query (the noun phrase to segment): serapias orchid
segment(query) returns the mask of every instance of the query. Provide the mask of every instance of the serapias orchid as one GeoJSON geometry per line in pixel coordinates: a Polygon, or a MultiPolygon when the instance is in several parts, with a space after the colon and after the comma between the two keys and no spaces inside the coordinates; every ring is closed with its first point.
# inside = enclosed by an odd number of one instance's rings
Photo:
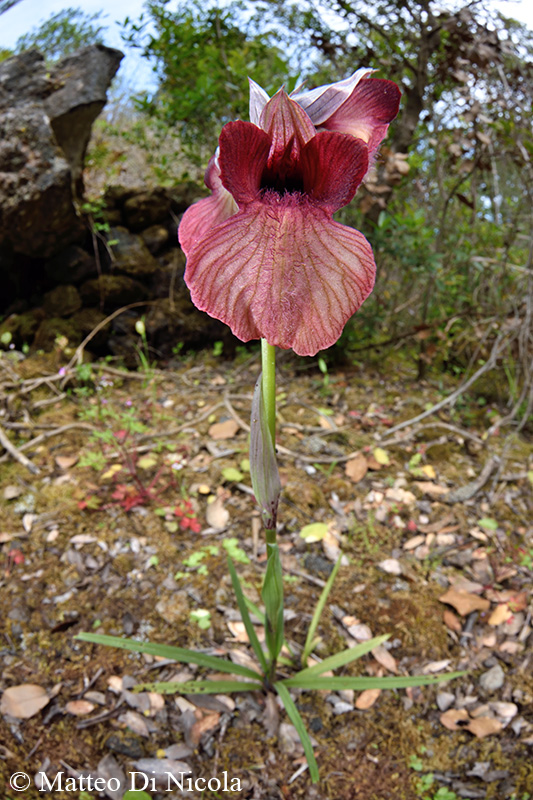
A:
{"type": "Polygon", "coordinates": [[[243,341],[260,338],[283,349],[292,348],[298,355],[313,355],[335,343],[348,319],[356,312],[373,289],[376,268],[371,248],[362,234],[331,219],[333,213],[351,201],[399,108],[400,91],[392,81],[370,78],[371,69],[361,69],[345,80],[309,91],[296,90],[290,96],[281,88],[271,99],[263,89],[250,80],[250,122],[233,121],[223,127],[217,152],[208,165],[205,181],[212,194],[187,209],[179,228],[179,241],[187,257],[185,279],[195,306],[229,325],[235,335],[243,341]]]}

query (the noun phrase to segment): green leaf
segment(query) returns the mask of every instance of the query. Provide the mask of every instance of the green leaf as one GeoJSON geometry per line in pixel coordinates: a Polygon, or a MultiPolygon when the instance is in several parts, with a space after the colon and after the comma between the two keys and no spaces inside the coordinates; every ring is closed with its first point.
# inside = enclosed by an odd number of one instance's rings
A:
{"type": "Polygon", "coordinates": [[[203,630],[207,630],[211,624],[211,614],[209,610],[205,609],[198,609],[191,611],[189,616],[191,620],[197,623],[199,627],[203,630]]]}
{"type": "Polygon", "coordinates": [[[374,457],[379,464],[383,466],[386,466],[390,464],[390,459],[388,454],[383,448],[377,447],[373,451],[374,457]]]}
{"type": "Polygon", "coordinates": [[[162,694],[210,694],[242,692],[263,690],[259,674],[256,682],[243,681],[217,680],[204,680],[180,682],[159,682],[138,684],[133,688],[137,692],[147,691],[162,694]]]}
{"type": "Polygon", "coordinates": [[[322,591],[316,606],[309,626],[302,656],[302,663],[305,667],[308,658],[313,649],[315,633],[321,616],[325,606],[328,597],[339,569],[342,557],[341,553],[322,591]]]}
{"type": "Polygon", "coordinates": [[[322,540],[328,531],[328,523],[317,522],[306,525],[300,530],[300,536],[310,543],[322,540]]]}
{"type": "Polygon", "coordinates": [[[260,663],[265,675],[268,668],[266,659],[249,614],[244,595],[236,570],[231,559],[228,554],[227,560],[231,578],[242,620],[251,645],[260,663]]]}
{"type": "Polygon", "coordinates": [[[306,690],[324,690],[337,691],[351,689],[358,691],[377,688],[384,689],[396,689],[414,686],[430,685],[454,679],[464,675],[464,672],[454,672],[437,676],[405,676],[369,677],[365,676],[359,677],[304,677],[294,676],[283,681],[285,686],[299,688],[306,690]]]}
{"type": "Polygon", "coordinates": [[[145,653],[176,661],[180,663],[193,663],[217,671],[244,676],[253,679],[257,679],[257,673],[248,668],[216,656],[212,656],[183,648],[156,643],[144,642],[101,634],[82,632],[75,637],[77,640],[114,647],[140,653],[145,653]]]}
{"type": "Polygon", "coordinates": [[[498,526],[498,522],[492,518],[484,518],[478,521],[478,525],[488,530],[497,530],[498,526]]]}
{"type": "MultiPolygon", "coordinates": [[[[323,672],[337,669],[360,658],[390,638],[390,634],[386,634],[361,643],[351,648],[345,650],[325,659],[321,662],[298,672],[294,677],[305,677],[321,675],[323,672]]],[[[306,663],[307,659],[302,662],[306,663]]]]}
{"type": "Polygon", "coordinates": [[[265,608],[266,623],[265,628],[265,637],[272,662],[276,660],[281,650],[284,638],[283,621],[283,584],[281,563],[278,545],[267,542],[267,551],[268,555],[266,571],[261,595],[265,608]]]}
{"type": "Polygon", "coordinates": [[[222,475],[225,481],[232,482],[239,482],[243,480],[244,476],[242,472],[237,469],[233,467],[228,467],[223,469],[222,470],[222,475]]]}
{"type": "Polygon", "coordinates": [[[312,744],[304,723],[286,687],[285,682],[276,682],[274,686],[283,703],[289,718],[296,729],[303,747],[307,762],[309,766],[311,781],[314,783],[318,782],[319,778],[318,766],[314,754],[312,744]]]}
{"type": "Polygon", "coordinates": [[[223,540],[222,545],[232,560],[245,564],[250,564],[250,559],[239,545],[237,537],[231,537],[223,540]]]}
{"type": "MultiPolygon", "coordinates": [[[[141,790],[128,790],[123,796],[122,800],[151,800],[151,796],[145,792],[141,790]]],[[[81,800],[81,795],[79,799],[81,800]]]]}

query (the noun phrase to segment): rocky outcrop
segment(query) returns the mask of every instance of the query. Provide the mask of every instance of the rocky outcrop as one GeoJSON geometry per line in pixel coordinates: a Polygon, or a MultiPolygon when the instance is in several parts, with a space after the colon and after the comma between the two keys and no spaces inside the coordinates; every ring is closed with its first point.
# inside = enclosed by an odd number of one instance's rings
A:
{"type": "Polygon", "coordinates": [[[111,188],[94,207],[94,217],[81,218],[76,208],[82,192],[83,161],[93,122],[105,104],[106,92],[123,56],[120,52],[98,45],[84,49],[57,64],[48,75],[42,55],[32,50],[0,63],[0,274],[3,280],[0,295],[0,347],[49,350],[66,341],[69,348],[75,347],[111,313],[133,304],[102,327],[87,347],[97,354],[110,353],[121,356],[127,364],[134,366],[138,341],[134,323],[144,314],[148,338],[155,358],[171,358],[177,347],[203,347],[218,339],[226,342],[228,352],[236,344],[228,328],[194,308],[183,280],[185,260],[177,241],[177,223],[182,212],[206,192],[194,182],[183,182],[172,187],[111,188]]]}
{"type": "Polygon", "coordinates": [[[95,44],[62,61],[48,73],[43,57],[37,51],[28,51],[0,63],[0,265],[13,253],[34,257],[45,258],[58,252],[67,245],[82,241],[86,229],[77,212],[74,201],[76,190],[80,191],[82,165],[93,122],[105,103],[107,89],[122,57],[121,52],[95,44]]]}
{"type": "Polygon", "coordinates": [[[31,349],[53,349],[59,337],[68,340],[69,347],[75,347],[109,314],[132,303],[136,305],[117,316],[91,340],[88,349],[99,355],[110,353],[120,357],[126,365],[135,367],[139,337],[135,330],[135,323],[141,315],[145,317],[146,330],[153,356],[164,360],[172,357],[177,348],[202,348],[219,339],[225,343],[225,353],[231,353],[236,343],[228,327],[196,309],[191,302],[183,277],[185,258],[178,244],[177,223],[179,217],[194,200],[206,193],[202,188],[190,181],[169,188],[139,189],[112,187],[103,199],[99,222],[98,236],[89,236],[83,245],[69,245],[49,259],[33,260],[34,270],[41,278],[19,286],[16,302],[4,304],[0,295],[0,313],[5,312],[5,319],[0,324],[0,335],[10,333],[10,343],[19,348],[26,344],[31,349]]]}
{"type": "Polygon", "coordinates": [[[107,91],[123,57],[121,51],[97,44],[82,49],[61,61],[54,69],[51,76],[54,89],[44,102],[44,108],[51,122],[55,137],[69,164],[72,179],[77,189],[77,193],[81,195],[83,164],[93,122],[102,110],[107,100],[107,91]]]}

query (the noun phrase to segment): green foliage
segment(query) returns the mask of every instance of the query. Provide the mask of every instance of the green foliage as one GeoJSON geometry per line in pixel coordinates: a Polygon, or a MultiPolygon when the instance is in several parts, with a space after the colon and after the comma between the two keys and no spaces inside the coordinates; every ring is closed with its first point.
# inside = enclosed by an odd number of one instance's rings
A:
{"type": "Polygon", "coordinates": [[[181,3],[173,12],[163,0],[152,0],[146,4],[146,15],[136,22],[126,18],[124,40],[140,50],[143,56],[152,61],[159,84],[157,93],[138,98],[139,108],[169,127],[179,126],[180,138],[190,156],[199,161],[214,150],[221,125],[235,118],[246,118],[248,113],[248,74],[269,91],[274,91],[288,79],[288,67],[271,31],[257,32],[245,18],[238,3],[233,2],[223,9],[207,6],[199,2],[181,3]]]}
{"type": "Polygon", "coordinates": [[[104,28],[98,24],[102,17],[102,11],[87,15],[81,8],[74,8],[70,7],[52,15],[38,26],[19,38],[16,43],[16,53],[32,49],[36,49],[43,54],[47,62],[51,63],[59,60],[90,44],[103,43],[102,35],[104,28]]]}

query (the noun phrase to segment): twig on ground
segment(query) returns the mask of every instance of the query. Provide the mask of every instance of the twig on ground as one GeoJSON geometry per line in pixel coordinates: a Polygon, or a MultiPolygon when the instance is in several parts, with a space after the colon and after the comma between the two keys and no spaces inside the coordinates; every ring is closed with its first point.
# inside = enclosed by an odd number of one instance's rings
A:
{"type": "MultiPolygon", "coordinates": [[[[75,429],[86,430],[92,432],[97,429],[87,423],[79,422],[81,423],[70,423],[66,425],[46,431],[29,441],[20,446],[17,450],[7,438],[0,427],[0,441],[12,456],[29,468],[35,475],[41,471],[34,465],[27,458],[21,454],[21,451],[31,449],[45,440],[55,436],[60,435],[66,431],[75,429]],[[11,448],[7,447],[3,437],[7,439],[11,448]],[[14,450],[19,454],[17,455],[12,451],[14,450]]],[[[0,463],[6,460],[5,455],[0,458],[0,463]]]]}
{"type": "Polygon", "coordinates": [[[95,326],[76,349],[71,359],[68,363],[65,369],[68,371],[72,369],[76,364],[81,364],[84,350],[86,345],[111,321],[126,311],[137,307],[153,305],[155,301],[138,301],[122,307],[116,310],[95,326]]]}
{"type": "MultiPolygon", "coordinates": [[[[35,465],[26,457],[20,451],[24,446],[18,450],[13,444],[5,432],[2,426],[0,426],[0,443],[9,455],[29,470],[32,474],[36,475],[40,474],[40,469],[35,465]]],[[[5,456],[0,459],[0,460],[4,460],[5,456]]]]}
{"type": "Polygon", "coordinates": [[[379,438],[380,434],[375,434],[382,446],[392,446],[396,444],[401,444],[417,436],[422,430],[436,428],[442,428],[457,434],[463,438],[474,442],[484,447],[485,442],[478,436],[468,431],[448,423],[443,422],[438,419],[433,422],[419,425],[401,435],[390,440],[379,438]]]}
{"type": "Polygon", "coordinates": [[[479,476],[473,481],[455,490],[451,491],[442,498],[444,502],[452,504],[458,502],[464,502],[473,498],[483,487],[489,479],[491,474],[500,464],[500,458],[497,456],[491,456],[485,464],[479,476]]]}
{"type": "Polygon", "coordinates": [[[489,359],[464,383],[460,385],[457,389],[441,401],[412,419],[406,420],[400,423],[389,430],[387,434],[391,435],[405,428],[416,424],[429,416],[434,414],[447,405],[451,404],[469,388],[482,375],[494,367],[500,354],[503,335],[500,333],[494,345],[489,359]]]}

